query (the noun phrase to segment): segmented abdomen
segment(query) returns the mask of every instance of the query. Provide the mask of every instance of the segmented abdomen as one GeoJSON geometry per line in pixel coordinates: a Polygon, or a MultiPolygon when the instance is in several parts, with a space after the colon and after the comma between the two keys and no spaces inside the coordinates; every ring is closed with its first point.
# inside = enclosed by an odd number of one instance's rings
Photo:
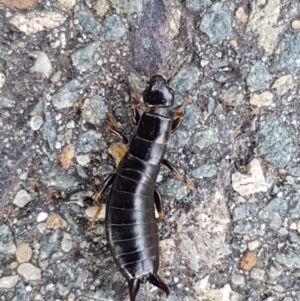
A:
{"type": "Polygon", "coordinates": [[[112,187],[109,198],[106,211],[106,230],[108,240],[112,254],[124,277],[128,279],[135,278],[157,273],[159,265],[158,232],[155,216],[154,203],[154,186],[159,170],[159,166],[165,152],[166,146],[170,133],[170,119],[165,117],[147,113],[144,113],[138,127],[136,135],[132,139],[129,149],[118,167],[117,174],[112,187]]]}

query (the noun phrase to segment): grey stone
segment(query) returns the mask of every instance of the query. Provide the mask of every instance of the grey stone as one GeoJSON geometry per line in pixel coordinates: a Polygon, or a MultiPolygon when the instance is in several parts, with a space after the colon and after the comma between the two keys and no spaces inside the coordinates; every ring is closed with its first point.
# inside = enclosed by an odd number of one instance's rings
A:
{"type": "Polygon", "coordinates": [[[179,72],[172,80],[170,83],[170,87],[177,93],[181,93],[183,92],[190,91],[199,77],[201,73],[199,69],[197,67],[193,66],[184,66],[179,72]]]}
{"type": "Polygon", "coordinates": [[[174,198],[178,200],[180,200],[184,198],[184,197],[188,195],[188,191],[181,181],[180,181],[176,179],[170,179],[168,180],[160,186],[161,191],[165,196],[174,198]]]}
{"type": "Polygon", "coordinates": [[[76,165],[76,169],[78,176],[82,178],[83,179],[87,179],[88,177],[88,176],[84,170],[80,165],[76,165]]]}
{"type": "Polygon", "coordinates": [[[178,130],[173,134],[172,135],[169,143],[169,147],[171,148],[175,148],[177,149],[184,146],[188,143],[190,138],[190,134],[188,132],[180,130],[178,130]]]}
{"type": "Polygon", "coordinates": [[[25,286],[22,281],[19,281],[16,286],[16,288],[14,296],[11,300],[12,301],[29,301],[29,296],[26,290],[25,286]]]}
{"type": "Polygon", "coordinates": [[[192,175],[195,179],[196,178],[200,179],[204,177],[207,178],[215,176],[217,173],[217,168],[215,164],[205,164],[196,169],[192,171],[192,175]]]}
{"type": "Polygon", "coordinates": [[[76,80],[72,80],[61,88],[53,95],[52,100],[53,105],[57,108],[60,109],[68,108],[72,106],[78,100],[79,96],[79,92],[80,86],[78,81],[76,80]]]}
{"type": "Polygon", "coordinates": [[[251,92],[256,92],[261,90],[268,89],[272,81],[272,77],[268,71],[266,66],[263,62],[259,61],[258,60],[250,69],[250,71],[246,79],[246,82],[251,92]]]}
{"type": "Polygon", "coordinates": [[[300,177],[300,167],[293,167],[289,169],[289,173],[293,176],[296,177],[300,177]]]}
{"type": "Polygon", "coordinates": [[[103,25],[102,34],[103,38],[107,41],[112,41],[117,40],[123,36],[125,34],[126,30],[126,29],[122,21],[118,15],[112,15],[110,16],[104,20],[103,25]]]}
{"type": "Polygon", "coordinates": [[[242,235],[248,235],[252,238],[253,238],[260,235],[261,233],[260,226],[257,222],[251,221],[240,220],[236,225],[234,228],[234,233],[236,233],[242,235]]]}
{"type": "Polygon", "coordinates": [[[46,139],[51,150],[55,149],[54,148],[55,141],[56,137],[56,130],[54,122],[52,116],[50,112],[45,112],[45,122],[42,128],[42,130],[43,138],[46,139]]]}
{"type": "Polygon", "coordinates": [[[102,135],[92,130],[86,132],[81,134],[78,139],[76,146],[76,150],[79,154],[80,153],[99,152],[105,149],[107,145],[105,141],[102,139],[102,135]]]}
{"type": "Polygon", "coordinates": [[[143,1],[137,0],[111,0],[112,5],[116,8],[121,10],[125,13],[130,14],[134,13],[138,13],[142,12],[143,8],[143,1]]]}
{"type": "Polygon", "coordinates": [[[57,230],[52,233],[47,234],[42,237],[40,242],[39,259],[41,261],[46,259],[54,252],[57,247],[60,230],[57,230]]]}
{"type": "Polygon", "coordinates": [[[277,230],[281,227],[284,216],[287,214],[288,206],[288,205],[287,201],[281,198],[274,198],[259,212],[258,216],[263,220],[268,223],[268,224],[272,229],[277,230]]]}
{"type": "Polygon", "coordinates": [[[205,14],[201,21],[200,26],[200,30],[208,35],[211,44],[216,44],[220,43],[231,35],[231,18],[225,6],[220,3],[216,3],[211,7],[211,11],[209,13],[205,14]]]}
{"type": "Polygon", "coordinates": [[[292,219],[299,219],[300,217],[300,197],[299,195],[295,195],[292,199],[289,206],[290,208],[289,213],[292,219]]]}
{"type": "Polygon", "coordinates": [[[202,113],[199,109],[199,108],[193,105],[189,105],[185,108],[184,113],[184,118],[183,123],[182,125],[189,130],[190,130],[196,127],[199,123],[199,118],[201,117],[202,113]]]}
{"type": "Polygon", "coordinates": [[[227,77],[226,73],[221,71],[218,71],[214,73],[214,77],[217,82],[224,83],[227,81],[227,77]]]}
{"type": "Polygon", "coordinates": [[[78,71],[80,72],[84,72],[92,68],[95,64],[94,56],[98,46],[99,46],[99,43],[94,42],[85,47],[78,50],[73,53],[72,53],[71,57],[73,64],[78,71]]]}
{"type": "Polygon", "coordinates": [[[4,225],[0,226],[0,254],[9,255],[11,255],[15,253],[16,249],[16,247],[13,240],[13,236],[8,226],[4,225]]]}
{"type": "Polygon", "coordinates": [[[257,203],[253,203],[247,202],[235,207],[233,213],[233,220],[239,220],[244,219],[250,216],[255,216],[258,211],[258,205],[257,203]]]}
{"type": "Polygon", "coordinates": [[[11,108],[15,107],[16,103],[16,102],[5,97],[1,95],[0,96],[0,108],[11,108]]]}
{"type": "Polygon", "coordinates": [[[296,149],[292,139],[289,134],[285,127],[281,124],[277,118],[273,116],[263,116],[260,121],[259,130],[259,134],[264,136],[263,140],[259,142],[257,150],[259,154],[264,156],[267,161],[277,167],[283,168],[290,163],[292,157],[296,149]]]}
{"type": "Polygon", "coordinates": [[[201,1],[199,0],[187,0],[186,3],[186,5],[187,9],[193,12],[197,12],[200,11],[201,5],[201,1]]]}
{"type": "Polygon", "coordinates": [[[92,15],[85,11],[78,11],[76,15],[80,23],[85,31],[94,35],[94,36],[98,36],[100,32],[101,28],[101,25],[94,19],[92,15]]]}
{"type": "Polygon", "coordinates": [[[236,86],[232,86],[226,90],[223,90],[219,96],[221,100],[225,103],[230,106],[237,106],[243,103],[244,99],[244,96],[242,92],[241,91],[240,87],[236,86]]]}
{"type": "Polygon", "coordinates": [[[45,99],[43,96],[39,101],[34,107],[32,111],[30,112],[30,116],[38,115],[42,115],[44,113],[46,100],[45,99]]]}
{"type": "Polygon", "coordinates": [[[51,170],[42,174],[41,179],[42,184],[46,186],[48,188],[55,188],[61,190],[65,190],[78,187],[79,183],[78,183],[76,178],[69,175],[65,172],[61,170],[58,168],[52,168],[51,170]]]}
{"type": "Polygon", "coordinates": [[[211,129],[204,131],[200,132],[196,132],[192,138],[192,144],[196,145],[197,146],[201,149],[202,149],[217,142],[218,142],[218,138],[217,133],[215,129],[211,129]]]}
{"type": "Polygon", "coordinates": [[[279,43],[278,48],[276,52],[277,53],[272,63],[273,63],[274,67],[282,71],[286,71],[290,73],[295,74],[300,70],[300,31],[288,31],[283,37],[279,43]]]}
{"type": "Polygon", "coordinates": [[[106,117],[108,110],[107,106],[103,98],[99,96],[94,96],[93,98],[85,100],[83,109],[82,113],[82,117],[88,122],[94,124],[101,124],[106,117]]]}
{"type": "Polygon", "coordinates": [[[81,191],[71,195],[70,198],[71,201],[74,201],[79,202],[83,200],[88,197],[92,198],[91,197],[93,196],[93,192],[90,190],[86,190],[88,191],[81,191]]]}
{"type": "MultiPolygon", "coordinates": [[[[62,205],[61,208],[61,212],[62,216],[67,222],[70,227],[76,232],[78,231],[79,227],[78,228],[78,223],[73,219],[77,217],[72,214],[72,212],[70,215],[70,211],[66,205],[62,205]]],[[[73,212],[74,212],[74,208],[78,207],[76,205],[72,205],[73,212]]]]}
{"type": "Polygon", "coordinates": [[[253,268],[250,273],[251,277],[252,278],[256,280],[262,281],[263,279],[264,281],[265,275],[265,270],[257,268],[253,268]]]}
{"type": "Polygon", "coordinates": [[[233,276],[232,274],[231,280],[233,284],[239,286],[244,285],[245,281],[244,276],[235,274],[233,276]]]}
{"type": "Polygon", "coordinates": [[[285,266],[290,269],[293,268],[300,268],[300,254],[298,253],[297,253],[291,249],[287,249],[282,253],[277,253],[276,257],[275,258],[277,262],[285,266]]]}
{"type": "Polygon", "coordinates": [[[108,164],[100,164],[100,165],[97,171],[97,175],[103,176],[106,175],[110,174],[114,172],[115,172],[115,168],[112,165],[108,164]]]}
{"type": "Polygon", "coordinates": [[[211,115],[213,113],[216,106],[216,104],[215,100],[211,97],[209,97],[208,102],[208,115],[211,115]]]}

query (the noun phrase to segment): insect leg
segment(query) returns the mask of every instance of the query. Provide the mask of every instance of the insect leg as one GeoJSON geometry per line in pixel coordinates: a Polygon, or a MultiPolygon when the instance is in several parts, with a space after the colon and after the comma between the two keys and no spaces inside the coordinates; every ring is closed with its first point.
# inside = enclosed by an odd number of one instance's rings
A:
{"type": "Polygon", "coordinates": [[[109,121],[106,127],[106,131],[107,130],[119,139],[125,144],[128,144],[128,140],[121,132],[119,128],[114,119],[113,115],[110,113],[108,113],[107,116],[109,121]]]}
{"type": "Polygon", "coordinates": [[[129,289],[130,299],[131,301],[135,301],[137,293],[138,293],[140,286],[140,280],[135,278],[128,280],[128,285],[129,289]]]}
{"type": "Polygon", "coordinates": [[[156,222],[158,223],[162,221],[164,215],[162,202],[160,193],[159,192],[155,187],[154,194],[154,202],[159,216],[158,217],[157,219],[156,217],[156,222]]]}
{"type": "Polygon", "coordinates": [[[187,105],[189,100],[188,101],[188,97],[186,97],[185,101],[174,111],[174,115],[175,119],[173,121],[172,126],[171,133],[174,133],[181,125],[183,121],[184,115],[183,116],[183,111],[187,105]]]}
{"type": "Polygon", "coordinates": [[[173,174],[176,178],[183,182],[183,183],[189,190],[193,192],[195,189],[195,188],[192,182],[190,182],[186,179],[185,175],[180,174],[180,173],[176,167],[169,161],[166,159],[164,159],[160,162],[169,169],[173,174]]]}
{"type": "Polygon", "coordinates": [[[90,230],[93,226],[102,209],[102,205],[100,201],[101,196],[104,191],[111,185],[115,178],[116,174],[115,173],[110,175],[104,180],[104,181],[99,191],[94,194],[94,201],[98,208],[96,212],[90,225],[89,224],[89,228],[90,230]]]}
{"type": "Polygon", "coordinates": [[[136,89],[134,89],[136,88],[132,89],[131,96],[132,103],[131,104],[131,115],[133,123],[136,125],[139,123],[140,117],[141,117],[139,112],[137,108],[138,107],[139,107],[142,102],[136,89]]]}

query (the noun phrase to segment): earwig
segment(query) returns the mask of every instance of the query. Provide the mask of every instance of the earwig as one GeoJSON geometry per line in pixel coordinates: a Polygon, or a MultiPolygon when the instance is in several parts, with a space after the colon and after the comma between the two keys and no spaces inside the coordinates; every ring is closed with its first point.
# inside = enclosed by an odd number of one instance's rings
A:
{"type": "MultiPolygon", "coordinates": [[[[131,108],[133,121],[137,126],[136,132],[131,141],[128,150],[118,166],[116,173],[111,175],[105,180],[101,189],[97,194],[97,201],[106,189],[111,186],[108,202],[106,208],[106,218],[105,222],[106,234],[110,250],[115,262],[123,276],[127,279],[129,288],[130,300],[135,301],[141,283],[148,281],[169,295],[169,288],[158,275],[159,263],[159,240],[157,223],[163,219],[163,207],[160,195],[155,186],[161,163],[165,166],[191,190],[192,186],[182,174],[168,160],[164,159],[167,144],[172,133],[179,128],[183,120],[183,110],[187,103],[186,100],[175,112],[171,118],[169,112],[174,100],[174,95],[165,78],[160,75],[154,75],[143,93],[143,102],[147,108],[141,117],[137,108],[141,102],[135,101],[131,108]],[[158,213],[158,218],[156,218],[154,204],[158,213]]],[[[113,122],[106,128],[127,144],[127,140],[113,122]]]]}

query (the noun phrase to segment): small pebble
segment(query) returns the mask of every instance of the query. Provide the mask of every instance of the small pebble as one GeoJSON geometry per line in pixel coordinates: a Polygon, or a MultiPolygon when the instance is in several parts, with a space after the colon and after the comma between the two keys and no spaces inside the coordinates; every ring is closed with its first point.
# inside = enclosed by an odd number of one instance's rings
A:
{"type": "Polygon", "coordinates": [[[52,66],[48,56],[44,52],[40,52],[39,51],[38,56],[33,66],[31,67],[30,72],[37,72],[42,74],[47,78],[49,78],[52,72],[52,66]]]}
{"type": "Polygon", "coordinates": [[[297,223],[297,228],[296,228],[298,233],[300,233],[300,219],[297,223]]]}
{"type": "Polygon", "coordinates": [[[260,243],[258,240],[255,240],[248,243],[248,248],[251,252],[252,251],[259,247],[260,243]]]}
{"type": "Polygon", "coordinates": [[[239,7],[236,12],[235,15],[238,21],[242,23],[242,24],[246,24],[248,20],[248,16],[247,16],[243,7],[239,7]]]}
{"type": "Polygon", "coordinates": [[[2,73],[0,73],[0,90],[2,88],[5,82],[5,75],[2,73]]]}
{"type": "Polygon", "coordinates": [[[51,82],[56,83],[60,80],[62,72],[60,71],[56,71],[58,72],[54,72],[51,77],[50,80],[51,82]]]}
{"type": "Polygon", "coordinates": [[[23,189],[21,189],[16,195],[14,199],[13,203],[19,207],[22,208],[28,204],[31,200],[31,198],[27,191],[23,189]]]}
{"type": "Polygon", "coordinates": [[[273,94],[270,92],[266,91],[260,94],[255,94],[257,93],[250,94],[250,103],[253,105],[258,107],[269,106],[273,103],[273,94]]]}
{"type": "Polygon", "coordinates": [[[40,128],[43,124],[43,119],[42,117],[37,115],[38,116],[33,116],[30,121],[30,125],[31,129],[35,131],[40,129],[40,128]]]}
{"type": "Polygon", "coordinates": [[[292,21],[291,26],[294,30],[299,30],[300,28],[300,20],[296,19],[292,21]]]}
{"type": "Polygon", "coordinates": [[[238,285],[236,286],[244,285],[244,283],[245,281],[243,276],[242,275],[238,275],[234,274],[231,279],[233,284],[238,285]]]}
{"type": "MultiPolygon", "coordinates": [[[[91,206],[86,209],[85,213],[88,217],[93,219],[98,209],[98,207],[96,206],[91,206]]],[[[102,204],[102,208],[100,213],[98,217],[97,216],[97,220],[100,219],[105,219],[106,204],[102,204]]]]}
{"type": "Polygon", "coordinates": [[[13,276],[8,276],[0,278],[0,290],[1,288],[4,289],[9,289],[14,287],[17,283],[19,279],[19,276],[17,275],[13,276]]]}
{"type": "Polygon", "coordinates": [[[79,155],[75,157],[77,158],[76,159],[79,165],[84,166],[85,166],[90,162],[90,158],[89,155],[79,155]]]}
{"type": "Polygon", "coordinates": [[[297,228],[297,227],[296,223],[293,222],[291,223],[289,228],[292,230],[296,230],[297,228]]]}
{"type": "Polygon", "coordinates": [[[18,273],[22,276],[27,280],[37,280],[41,279],[41,270],[38,268],[29,263],[22,263],[18,268],[18,273]]]}
{"type": "Polygon", "coordinates": [[[32,250],[28,244],[24,243],[23,243],[19,245],[16,250],[16,253],[15,253],[17,261],[20,263],[26,262],[30,260],[32,256],[32,250]]]}
{"type": "Polygon", "coordinates": [[[47,224],[47,228],[53,229],[62,228],[66,228],[67,226],[67,222],[63,219],[58,214],[51,212],[48,217],[46,222],[47,224]]]}
{"type": "Polygon", "coordinates": [[[59,3],[67,9],[69,10],[73,8],[75,6],[76,2],[76,0],[58,0],[59,3]]]}
{"type": "Polygon", "coordinates": [[[65,252],[67,253],[68,252],[72,249],[73,245],[73,243],[71,239],[70,240],[70,235],[66,234],[65,234],[61,242],[61,249],[65,252]]]}
{"type": "Polygon", "coordinates": [[[48,217],[48,213],[44,212],[40,212],[37,217],[37,219],[36,219],[38,223],[45,221],[48,217]]]}

